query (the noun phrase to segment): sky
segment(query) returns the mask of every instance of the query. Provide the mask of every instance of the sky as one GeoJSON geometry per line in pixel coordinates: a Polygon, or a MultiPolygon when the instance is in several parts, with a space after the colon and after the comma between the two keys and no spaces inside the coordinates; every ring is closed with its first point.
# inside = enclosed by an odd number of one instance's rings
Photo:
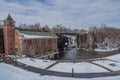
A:
{"type": "Polygon", "coordinates": [[[39,23],[43,26],[47,24],[50,27],[52,27],[58,24],[62,24],[64,26],[68,28],[77,29],[87,29],[90,27],[95,26],[99,27],[101,24],[105,24],[112,27],[120,28],[120,0],[0,0],[0,20],[4,20],[7,16],[9,12],[13,18],[16,22],[16,26],[17,26],[22,23],[31,24],[39,23]]]}

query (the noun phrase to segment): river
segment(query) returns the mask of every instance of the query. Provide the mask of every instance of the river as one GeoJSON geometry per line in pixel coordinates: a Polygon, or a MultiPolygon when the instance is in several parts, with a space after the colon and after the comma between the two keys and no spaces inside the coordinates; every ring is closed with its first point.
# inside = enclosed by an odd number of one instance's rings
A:
{"type": "Polygon", "coordinates": [[[86,59],[95,58],[99,58],[100,56],[104,57],[116,54],[120,53],[120,49],[116,51],[106,52],[92,52],[92,54],[85,51],[80,51],[75,48],[72,48],[68,50],[63,51],[65,52],[60,52],[60,58],[58,59],[63,60],[77,60],[86,59]]]}

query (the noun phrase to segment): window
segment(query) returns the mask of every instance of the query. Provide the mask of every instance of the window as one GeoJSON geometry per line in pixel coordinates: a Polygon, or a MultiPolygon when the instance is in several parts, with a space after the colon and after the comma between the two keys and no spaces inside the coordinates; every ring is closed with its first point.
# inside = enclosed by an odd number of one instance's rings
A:
{"type": "Polygon", "coordinates": [[[12,37],[12,35],[9,36],[12,37]]]}
{"type": "Polygon", "coordinates": [[[12,45],[12,43],[9,44],[12,45]]]}
{"type": "Polygon", "coordinates": [[[9,32],[12,33],[12,31],[9,32]]]}

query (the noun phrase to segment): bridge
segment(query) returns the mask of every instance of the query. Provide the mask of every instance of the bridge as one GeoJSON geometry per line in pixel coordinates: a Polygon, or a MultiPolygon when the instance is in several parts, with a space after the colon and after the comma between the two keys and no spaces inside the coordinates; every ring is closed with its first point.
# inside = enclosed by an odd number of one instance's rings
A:
{"type": "Polygon", "coordinates": [[[68,33],[64,32],[66,33],[59,33],[62,35],[80,35],[77,33],[68,33]]]}

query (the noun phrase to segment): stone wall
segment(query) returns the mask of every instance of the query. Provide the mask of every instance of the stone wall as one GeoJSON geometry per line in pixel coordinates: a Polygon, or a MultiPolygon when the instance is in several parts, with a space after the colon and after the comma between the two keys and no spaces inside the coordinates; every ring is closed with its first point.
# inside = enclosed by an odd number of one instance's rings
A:
{"type": "Polygon", "coordinates": [[[78,43],[77,47],[80,49],[88,51],[93,51],[94,49],[95,44],[95,40],[94,33],[92,32],[87,32],[89,33],[79,34],[77,40],[78,38],[77,43],[78,43]]]}

